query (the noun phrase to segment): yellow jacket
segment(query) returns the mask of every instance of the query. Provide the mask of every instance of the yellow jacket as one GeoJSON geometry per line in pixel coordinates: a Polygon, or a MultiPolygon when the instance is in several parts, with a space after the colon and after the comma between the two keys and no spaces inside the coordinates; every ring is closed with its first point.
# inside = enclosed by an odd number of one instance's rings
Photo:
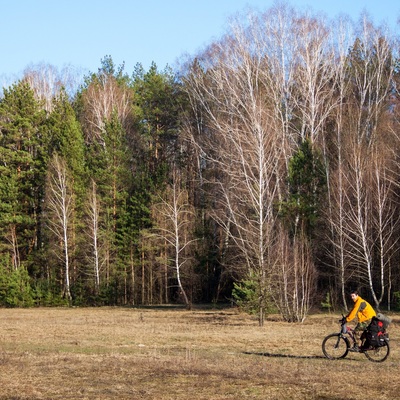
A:
{"type": "Polygon", "coordinates": [[[372,317],[376,316],[376,313],[371,305],[366,301],[359,296],[355,299],[355,300],[353,308],[350,312],[346,318],[347,323],[348,322],[352,321],[357,315],[358,321],[359,322],[363,322],[372,319],[372,317]]]}

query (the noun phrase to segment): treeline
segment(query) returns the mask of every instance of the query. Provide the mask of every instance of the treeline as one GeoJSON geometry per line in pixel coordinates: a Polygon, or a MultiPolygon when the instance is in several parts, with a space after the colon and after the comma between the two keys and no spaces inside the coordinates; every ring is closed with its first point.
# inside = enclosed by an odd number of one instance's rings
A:
{"type": "Polygon", "coordinates": [[[357,23],[343,19],[328,21],[281,4],[263,12],[237,17],[223,38],[210,44],[204,51],[185,61],[178,72],[168,68],[160,72],[155,64],[145,71],[140,64],[130,76],[108,56],[103,59],[97,73],[88,74],[79,89],[71,93],[67,76],[44,64],[26,71],[23,78],[5,89],[0,102],[0,304],[7,306],[56,305],[132,305],[232,301],[249,310],[258,312],[261,325],[267,312],[277,309],[287,321],[303,321],[312,306],[346,307],[348,289],[355,286],[378,307],[399,308],[400,281],[399,210],[399,44],[384,27],[378,27],[363,15],[357,23]]]}

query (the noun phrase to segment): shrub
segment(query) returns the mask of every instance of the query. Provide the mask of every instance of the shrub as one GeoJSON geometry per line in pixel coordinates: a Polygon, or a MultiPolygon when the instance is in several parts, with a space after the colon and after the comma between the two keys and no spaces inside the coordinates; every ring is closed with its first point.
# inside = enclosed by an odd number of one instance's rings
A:
{"type": "Polygon", "coordinates": [[[33,297],[33,292],[30,283],[30,279],[27,270],[22,267],[16,270],[10,269],[3,262],[0,266],[0,305],[8,307],[28,307],[33,306],[34,302],[33,297]]]}
{"type": "Polygon", "coordinates": [[[234,303],[242,310],[252,315],[257,315],[260,310],[260,306],[263,306],[263,310],[270,310],[270,305],[265,295],[263,299],[263,304],[260,303],[261,295],[262,291],[266,288],[261,288],[258,280],[254,273],[249,273],[248,277],[237,283],[234,283],[234,287],[232,291],[232,295],[234,303]]]}

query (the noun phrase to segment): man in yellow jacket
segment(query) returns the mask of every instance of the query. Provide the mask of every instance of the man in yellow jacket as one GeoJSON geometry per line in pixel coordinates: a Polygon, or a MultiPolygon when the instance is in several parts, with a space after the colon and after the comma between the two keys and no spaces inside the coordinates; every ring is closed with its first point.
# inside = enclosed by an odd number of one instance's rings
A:
{"type": "MultiPolygon", "coordinates": [[[[376,316],[376,312],[370,304],[359,296],[358,291],[351,291],[351,297],[354,302],[354,306],[350,312],[346,317],[346,322],[350,322],[357,317],[358,322],[354,330],[356,339],[359,339],[359,335],[365,330],[371,321],[372,317],[376,316]]],[[[350,351],[359,351],[359,348],[356,343],[355,346],[350,351]]]]}

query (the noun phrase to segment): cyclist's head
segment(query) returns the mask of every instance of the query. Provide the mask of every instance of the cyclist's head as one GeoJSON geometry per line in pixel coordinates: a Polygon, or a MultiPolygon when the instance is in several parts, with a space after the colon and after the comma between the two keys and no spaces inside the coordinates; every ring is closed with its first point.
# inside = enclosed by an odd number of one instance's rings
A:
{"type": "Polygon", "coordinates": [[[352,290],[350,293],[350,295],[353,301],[355,301],[359,295],[358,291],[356,290],[352,290]]]}

